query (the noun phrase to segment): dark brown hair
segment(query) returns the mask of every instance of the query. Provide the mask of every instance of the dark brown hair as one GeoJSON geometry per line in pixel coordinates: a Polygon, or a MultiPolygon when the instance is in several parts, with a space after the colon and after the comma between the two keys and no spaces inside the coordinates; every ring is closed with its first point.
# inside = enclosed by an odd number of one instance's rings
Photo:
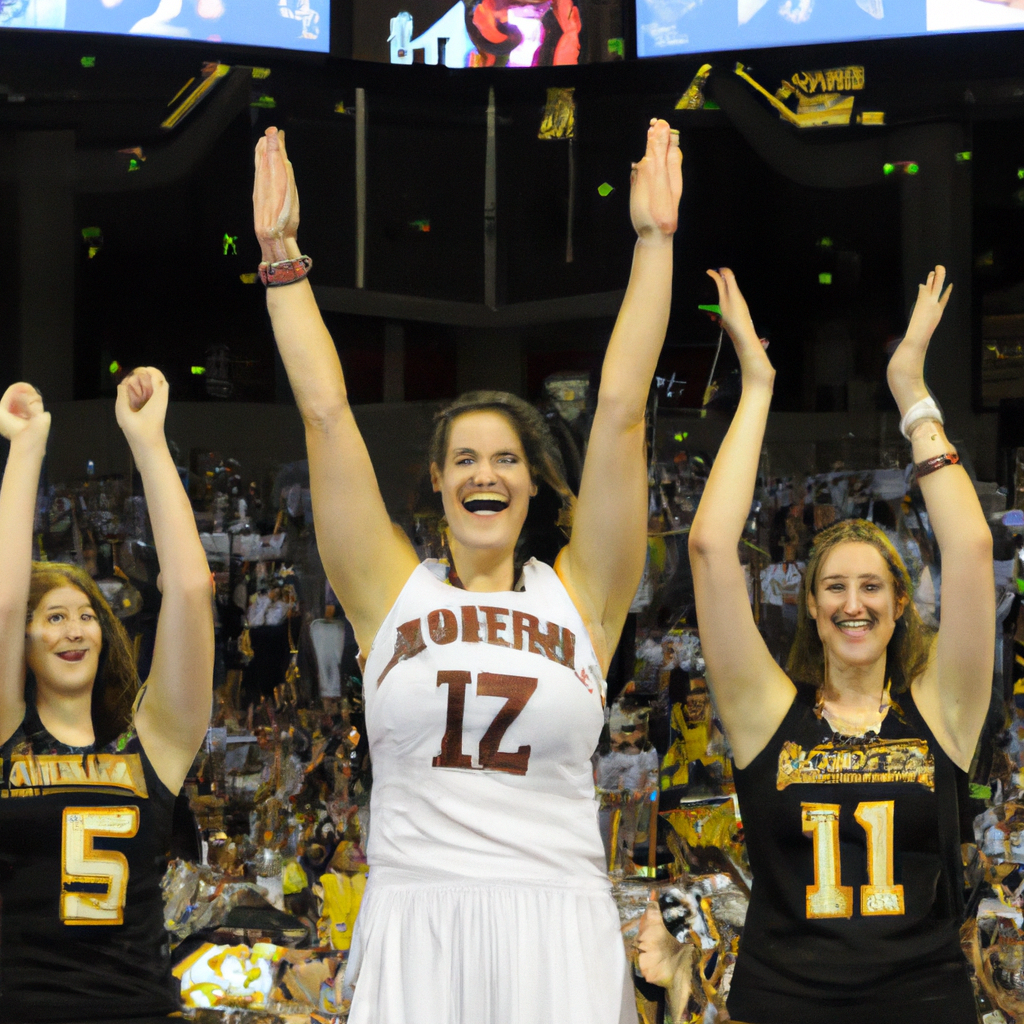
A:
{"type": "MultiPolygon", "coordinates": [[[[95,582],[84,569],[71,564],[33,561],[27,612],[27,618],[31,618],[43,597],[53,589],[67,586],[74,587],[86,595],[99,621],[103,643],[92,693],[92,716],[96,747],[103,746],[115,739],[131,726],[133,705],[139,686],[132,646],[124,626],[117,618],[95,582]]],[[[34,693],[29,693],[27,686],[26,700],[34,699],[34,693]]],[[[35,686],[32,679],[28,687],[35,686]]]]}
{"type": "Polygon", "coordinates": [[[522,444],[532,479],[547,484],[561,500],[562,507],[558,514],[557,523],[568,536],[571,527],[576,498],[566,481],[563,459],[543,415],[533,406],[514,395],[505,392],[480,390],[464,393],[435,415],[435,425],[428,450],[429,462],[443,470],[449,446],[452,423],[461,415],[479,411],[495,412],[505,417],[512,426],[522,444]]]}
{"type": "Polygon", "coordinates": [[[870,544],[881,554],[889,570],[896,601],[905,600],[904,613],[896,620],[893,635],[888,644],[886,655],[886,674],[894,694],[905,691],[928,664],[935,633],[922,622],[912,599],[912,583],[902,559],[884,532],[874,523],[860,519],[843,520],[824,530],[815,538],[799,593],[796,633],[787,664],[787,672],[794,682],[818,686],[824,683],[824,651],[816,626],[807,609],[807,594],[815,594],[821,565],[828,554],[840,544],[853,542],[870,544]]]}

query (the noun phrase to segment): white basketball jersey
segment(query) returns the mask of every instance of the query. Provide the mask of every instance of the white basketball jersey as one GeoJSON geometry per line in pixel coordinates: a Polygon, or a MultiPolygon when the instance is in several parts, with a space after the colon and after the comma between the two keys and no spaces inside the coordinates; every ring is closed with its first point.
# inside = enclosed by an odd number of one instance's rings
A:
{"type": "Polygon", "coordinates": [[[367,659],[364,683],[367,728],[374,773],[368,859],[370,866],[400,869],[436,879],[502,879],[589,887],[608,886],[590,761],[603,725],[603,677],[584,623],[553,569],[532,559],[523,569],[523,590],[480,594],[447,585],[445,567],[431,561],[416,568],[379,631],[367,659]]]}

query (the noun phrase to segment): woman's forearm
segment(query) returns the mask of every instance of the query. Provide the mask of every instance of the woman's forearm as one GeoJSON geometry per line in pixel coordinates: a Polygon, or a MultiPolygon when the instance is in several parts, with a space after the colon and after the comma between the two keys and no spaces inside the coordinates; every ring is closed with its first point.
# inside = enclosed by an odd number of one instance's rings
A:
{"type": "Polygon", "coordinates": [[[0,612],[15,611],[20,617],[24,615],[31,572],[33,533],[38,488],[46,447],[46,437],[25,432],[12,439],[0,492],[0,535],[3,539],[5,558],[5,570],[0,575],[0,612]]]}
{"type": "Polygon", "coordinates": [[[755,490],[763,440],[772,394],[770,382],[744,383],[739,405],[720,448],[692,524],[689,541],[691,552],[708,552],[721,549],[734,554],[748,516],[751,501],[755,490]]]}
{"type": "Polygon", "coordinates": [[[142,481],[165,593],[174,588],[197,588],[209,600],[209,569],[206,556],[199,537],[192,508],[166,443],[161,439],[132,444],[132,453],[142,481]]]}
{"type": "MultiPolygon", "coordinates": [[[[944,561],[962,551],[967,558],[974,558],[979,546],[986,550],[991,549],[991,534],[972,482],[961,465],[943,467],[920,477],[919,484],[928,513],[930,523],[944,561]]],[[[955,447],[949,442],[942,425],[934,421],[925,421],[914,429],[912,435],[913,461],[920,466],[937,457],[956,453],[955,447]]]]}
{"type": "Polygon", "coordinates": [[[651,381],[654,376],[669,320],[673,269],[673,236],[652,235],[637,239],[629,282],[603,362],[598,404],[619,410],[627,428],[644,419],[651,381]]]}
{"type": "Polygon", "coordinates": [[[267,289],[267,304],[273,327],[276,343],[301,415],[307,426],[316,426],[328,420],[347,404],[347,390],[337,349],[324,323],[308,280],[303,280],[293,284],[267,289]]]}

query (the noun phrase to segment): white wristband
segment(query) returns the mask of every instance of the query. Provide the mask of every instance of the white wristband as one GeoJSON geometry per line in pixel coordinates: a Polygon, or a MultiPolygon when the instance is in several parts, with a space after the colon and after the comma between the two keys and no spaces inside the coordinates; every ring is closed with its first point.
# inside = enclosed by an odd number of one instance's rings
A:
{"type": "Polygon", "coordinates": [[[942,412],[933,397],[929,396],[914,404],[901,419],[900,426],[900,431],[907,440],[911,439],[913,429],[921,422],[928,420],[943,424],[944,420],[942,412]]]}

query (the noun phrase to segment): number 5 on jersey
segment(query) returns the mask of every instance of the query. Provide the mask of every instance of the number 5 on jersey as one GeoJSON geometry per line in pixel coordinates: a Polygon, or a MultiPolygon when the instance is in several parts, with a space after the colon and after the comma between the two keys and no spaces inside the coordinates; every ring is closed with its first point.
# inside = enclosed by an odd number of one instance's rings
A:
{"type": "Polygon", "coordinates": [[[66,925],[122,925],[129,870],[125,856],[118,851],[94,849],[94,840],[99,837],[130,838],[138,832],[139,812],[136,806],[119,807],[66,807],[63,814],[62,849],[62,889],[60,899],[60,920],[66,925]]]}
{"type": "Polygon", "coordinates": [[[538,679],[489,673],[478,673],[476,695],[506,697],[506,703],[498,712],[480,740],[478,765],[473,765],[471,755],[463,752],[463,724],[467,689],[472,683],[472,673],[464,671],[438,671],[437,686],[448,686],[446,730],[442,739],[440,755],[433,757],[432,766],[437,767],[498,771],[516,775],[526,775],[531,749],[531,745],[523,745],[513,752],[505,752],[498,749],[507,729],[520,714],[537,687],[538,679]]]}

